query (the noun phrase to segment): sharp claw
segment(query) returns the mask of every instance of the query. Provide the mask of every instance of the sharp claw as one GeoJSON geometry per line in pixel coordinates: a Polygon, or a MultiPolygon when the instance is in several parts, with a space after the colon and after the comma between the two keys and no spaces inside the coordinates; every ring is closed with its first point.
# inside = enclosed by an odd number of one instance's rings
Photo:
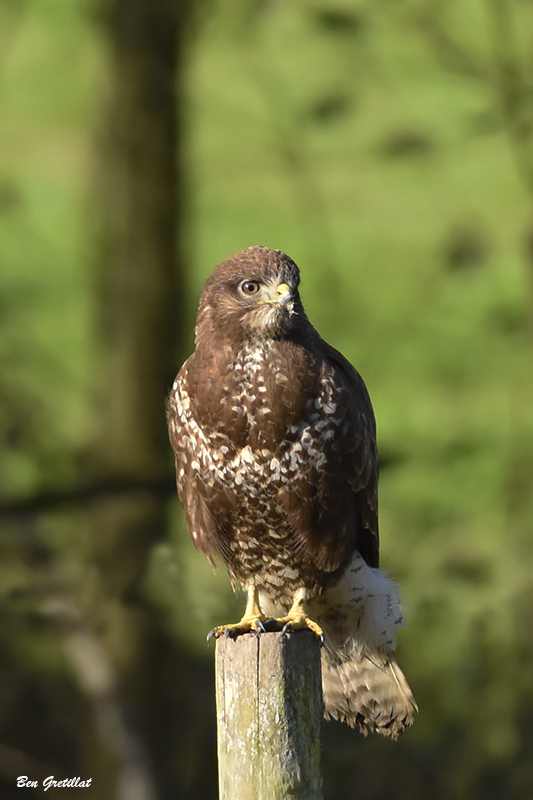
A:
{"type": "Polygon", "coordinates": [[[284,625],[281,632],[283,634],[290,632],[292,629],[292,623],[290,622],[288,622],[284,624],[284,625]]]}
{"type": "MultiPolygon", "coordinates": [[[[246,628],[239,629],[238,625],[226,627],[222,630],[214,628],[207,634],[206,640],[208,645],[214,639],[223,634],[226,639],[230,638],[234,639],[246,630],[251,630],[246,628]]],[[[270,618],[264,621],[260,619],[254,619],[253,626],[259,634],[279,631],[280,621],[274,618],[270,618]]],[[[294,626],[292,621],[287,621],[281,629],[281,635],[286,634],[294,630],[294,626]]],[[[315,632],[321,648],[325,645],[325,638],[323,633],[315,632]]]]}

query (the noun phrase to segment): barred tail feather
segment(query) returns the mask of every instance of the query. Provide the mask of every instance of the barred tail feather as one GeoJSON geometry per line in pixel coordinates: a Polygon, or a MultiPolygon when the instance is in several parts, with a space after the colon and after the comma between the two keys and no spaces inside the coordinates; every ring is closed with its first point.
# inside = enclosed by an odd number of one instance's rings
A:
{"type": "Polygon", "coordinates": [[[345,722],[353,727],[358,727],[365,735],[369,732],[376,732],[395,738],[405,729],[413,723],[414,715],[418,709],[410,688],[395,658],[390,654],[386,659],[374,660],[368,653],[363,655],[354,653],[350,661],[340,661],[329,651],[325,647],[322,658],[322,675],[326,718],[332,718],[345,722]]]}
{"type": "Polygon", "coordinates": [[[324,631],[326,644],[322,659],[324,696],[326,716],[344,721],[366,733],[374,731],[395,737],[413,722],[414,715],[418,709],[410,688],[394,656],[397,630],[404,625],[397,587],[385,572],[368,566],[357,552],[340,580],[321,595],[310,602],[310,608],[324,631]]]}
{"type": "MultiPolygon", "coordinates": [[[[418,709],[410,688],[394,656],[397,629],[404,625],[397,587],[385,572],[368,566],[357,551],[340,579],[321,594],[310,598],[306,606],[309,616],[319,624],[325,634],[325,646],[322,652],[322,676],[326,718],[334,718],[359,728],[363,733],[376,732],[396,738],[403,730],[411,725],[418,709]]],[[[261,606],[266,613],[278,617],[279,609],[262,593],[261,606]]]]}

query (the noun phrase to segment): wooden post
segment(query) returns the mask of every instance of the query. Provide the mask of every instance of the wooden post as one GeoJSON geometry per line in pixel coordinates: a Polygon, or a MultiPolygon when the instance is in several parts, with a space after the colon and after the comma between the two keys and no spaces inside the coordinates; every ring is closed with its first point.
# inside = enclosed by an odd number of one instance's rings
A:
{"type": "Polygon", "coordinates": [[[320,774],[320,727],[323,711],[320,647],[317,638],[309,631],[282,633],[246,634],[234,639],[222,637],[216,641],[216,681],[220,800],[322,800],[322,782],[320,774]]]}

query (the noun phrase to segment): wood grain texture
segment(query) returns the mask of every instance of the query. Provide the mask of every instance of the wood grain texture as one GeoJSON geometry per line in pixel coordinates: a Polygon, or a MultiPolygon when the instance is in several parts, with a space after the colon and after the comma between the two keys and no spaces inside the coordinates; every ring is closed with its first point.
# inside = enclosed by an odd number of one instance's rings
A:
{"type": "Polygon", "coordinates": [[[247,634],[234,640],[223,637],[217,641],[216,664],[216,682],[220,800],[322,800],[322,782],[320,774],[320,727],[323,714],[320,649],[318,641],[311,632],[300,631],[288,633],[247,634]]]}

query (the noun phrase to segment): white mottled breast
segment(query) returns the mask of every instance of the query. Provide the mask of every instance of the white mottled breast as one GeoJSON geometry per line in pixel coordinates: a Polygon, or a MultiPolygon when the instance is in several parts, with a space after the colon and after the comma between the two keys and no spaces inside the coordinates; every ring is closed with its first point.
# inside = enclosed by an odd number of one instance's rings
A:
{"type": "MultiPolygon", "coordinates": [[[[232,555],[231,571],[243,580],[246,574],[253,574],[258,583],[292,591],[298,586],[299,572],[296,556],[289,542],[290,530],[275,497],[281,488],[290,488],[302,481],[313,481],[326,469],[328,447],[332,447],[344,419],[338,408],[339,392],[332,372],[325,369],[318,395],[308,399],[302,418],[287,425],[284,436],[270,447],[253,448],[249,443],[237,448],[227,426],[222,431],[216,424],[209,430],[203,429],[195,418],[188,390],[187,369],[180,373],[173,386],[171,401],[174,412],[169,420],[180,449],[176,454],[178,485],[185,480],[200,481],[207,491],[215,489],[230,493],[237,501],[231,522],[231,533],[228,545],[232,555]]],[[[243,348],[233,365],[232,393],[220,401],[233,403],[231,408],[236,420],[245,417],[251,441],[253,432],[272,413],[264,377],[268,369],[277,369],[270,362],[268,344],[243,348]]]]}
{"type": "MultiPolygon", "coordinates": [[[[337,388],[332,375],[322,380],[318,397],[309,399],[302,420],[287,426],[286,437],[277,442],[273,449],[252,449],[249,444],[236,450],[231,438],[231,431],[203,430],[195,420],[187,387],[187,374],[180,374],[174,383],[172,392],[176,414],[171,423],[182,444],[181,460],[190,462],[192,468],[208,486],[219,482],[230,488],[237,488],[246,483],[252,493],[263,492],[271,495],[276,489],[273,484],[286,483],[296,476],[303,477],[310,467],[320,471],[325,465],[326,455],[322,444],[335,438],[337,429],[342,422],[342,416],[337,414],[337,388]]],[[[245,416],[250,431],[261,423],[271,411],[266,386],[261,374],[269,353],[264,347],[244,348],[234,365],[235,381],[238,391],[229,398],[221,398],[232,403],[232,409],[237,417],[245,416]],[[254,384],[254,394],[249,392],[254,384]]]]}

